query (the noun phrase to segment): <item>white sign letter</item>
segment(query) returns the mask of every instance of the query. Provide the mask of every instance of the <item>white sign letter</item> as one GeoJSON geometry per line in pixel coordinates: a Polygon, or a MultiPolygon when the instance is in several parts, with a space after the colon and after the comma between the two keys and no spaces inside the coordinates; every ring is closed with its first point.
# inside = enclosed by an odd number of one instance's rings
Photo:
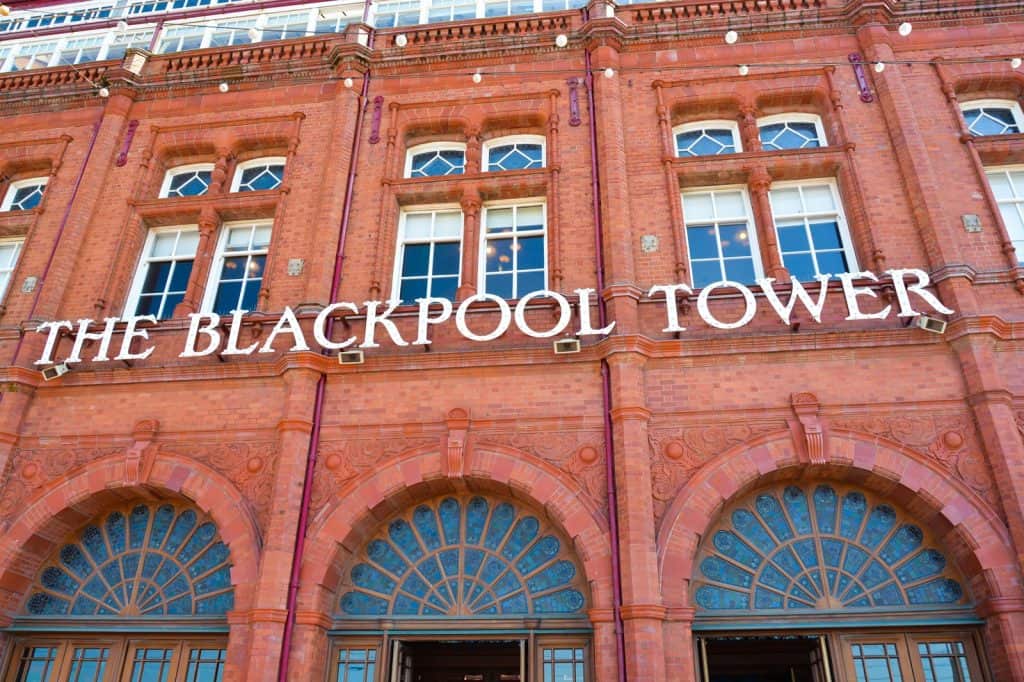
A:
{"type": "Polygon", "coordinates": [[[417,299],[419,306],[418,316],[417,337],[412,345],[427,345],[431,344],[431,340],[427,336],[428,325],[437,324],[441,323],[449,319],[452,313],[453,309],[452,303],[448,299],[428,297],[417,299]],[[441,310],[436,317],[430,317],[429,312],[430,306],[435,303],[441,304],[441,310]]]}
{"type": "Polygon", "coordinates": [[[408,344],[401,336],[395,324],[387,318],[399,304],[398,300],[394,302],[382,313],[378,315],[377,308],[381,305],[381,301],[365,301],[366,312],[364,339],[359,348],[375,348],[380,346],[374,340],[376,324],[382,325],[396,346],[407,346],[408,344]]]}
{"type": "Polygon", "coordinates": [[[548,338],[559,334],[571,323],[571,308],[566,298],[558,293],[546,290],[538,290],[523,296],[516,305],[514,315],[516,326],[525,334],[534,338],[548,338]],[[525,318],[525,310],[528,303],[537,297],[550,297],[555,299],[559,307],[559,318],[554,327],[547,331],[540,332],[531,328],[525,318]]]}
{"type": "Polygon", "coordinates": [[[89,319],[78,319],[78,327],[71,355],[64,362],[81,362],[80,354],[86,340],[99,340],[100,344],[96,355],[92,358],[94,362],[109,361],[107,354],[118,318],[111,317],[104,320],[105,324],[102,332],[91,332],[87,331],[93,320],[89,319]]]}
{"type": "Polygon", "coordinates": [[[316,342],[324,349],[334,349],[339,350],[347,347],[356,342],[356,337],[352,336],[340,343],[332,342],[326,335],[326,327],[327,321],[336,310],[343,309],[349,310],[354,314],[358,314],[358,309],[355,304],[348,302],[338,302],[327,307],[319,313],[314,323],[313,331],[316,342]]]}
{"type": "Polygon", "coordinates": [[[273,343],[276,337],[284,332],[293,336],[293,344],[289,349],[290,352],[299,351],[306,351],[310,350],[298,321],[294,313],[290,307],[286,306],[283,311],[281,316],[271,332],[258,352],[261,353],[269,353],[274,352],[273,343]]]}
{"type": "Polygon", "coordinates": [[[752,293],[747,287],[739,283],[730,281],[720,281],[712,284],[702,289],[698,297],[698,312],[702,319],[711,326],[720,329],[734,329],[744,326],[749,323],[756,313],[756,302],[752,293]],[[745,305],[744,314],[735,323],[723,323],[712,315],[708,306],[708,298],[715,289],[731,287],[739,291],[743,297],[745,305]]]}
{"type": "Polygon", "coordinates": [[[595,293],[595,289],[577,289],[573,291],[579,296],[580,329],[576,336],[599,335],[608,335],[614,328],[617,321],[613,321],[605,327],[600,329],[593,329],[591,320],[590,301],[590,296],[595,293]]]}
{"type": "Polygon", "coordinates": [[[200,357],[211,354],[219,347],[221,340],[221,335],[217,328],[221,317],[215,313],[189,313],[190,323],[184,351],[178,357],[200,357]],[[209,340],[207,347],[200,351],[196,349],[197,338],[200,333],[206,335],[209,340]],[[201,329],[200,325],[203,321],[207,322],[201,329]]]}
{"type": "Polygon", "coordinates": [[[896,293],[900,309],[898,317],[913,317],[921,314],[913,310],[910,303],[908,293],[915,293],[937,312],[948,315],[956,314],[953,310],[946,307],[932,294],[923,288],[930,284],[930,278],[925,271],[918,269],[892,269],[885,272],[891,275],[896,293]],[[909,285],[903,280],[907,275],[913,275],[918,281],[914,284],[909,285]]]}
{"type": "Polygon", "coordinates": [[[820,284],[817,302],[812,301],[809,295],[796,277],[790,277],[792,289],[788,302],[783,306],[772,286],[774,278],[765,278],[756,280],[757,284],[761,287],[768,301],[784,323],[790,324],[791,316],[796,303],[798,299],[808,311],[815,322],[820,323],[820,319],[827,293],[827,283],[831,276],[827,274],[819,274],[815,278],[820,284]]]}
{"type": "Polygon", "coordinates": [[[255,342],[243,349],[239,349],[237,344],[242,326],[242,317],[249,311],[239,310],[233,310],[232,315],[231,324],[227,342],[225,348],[222,352],[222,355],[249,355],[256,349],[259,343],[255,342]]]}
{"type": "Polygon", "coordinates": [[[462,336],[470,340],[483,342],[493,340],[504,334],[511,322],[512,313],[506,301],[494,294],[482,293],[466,299],[461,303],[456,313],[456,327],[462,336]],[[500,311],[500,320],[494,331],[485,335],[479,335],[470,330],[466,324],[466,315],[471,302],[489,300],[496,302],[500,311]]]}
{"type": "Polygon", "coordinates": [[[63,328],[71,329],[73,324],[69,321],[52,321],[40,324],[35,331],[41,333],[46,330],[49,330],[42,354],[39,360],[35,361],[36,365],[50,364],[54,361],[51,358],[59,332],[63,328]]]}
{"type": "Polygon", "coordinates": [[[891,306],[887,305],[884,309],[878,312],[869,314],[861,312],[857,300],[857,296],[868,296],[872,298],[877,298],[877,294],[868,287],[858,287],[853,285],[853,278],[866,278],[878,282],[877,276],[870,272],[865,271],[856,273],[842,273],[837,275],[842,282],[844,295],[849,314],[846,320],[859,320],[884,319],[890,314],[891,306]]]}
{"type": "Polygon", "coordinates": [[[119,353],[114,360],[141,360],[147,358],[154,352],[155,348],[152,346],[138,353],[131,353],[131,345],[134,339],[138,338],[148,340],[149,336],[148,330],[143,329],[137,330],[136,328],[139,323],[144,322],[155,325],[158,321],[154,315],[146,315],[142,316],[134,316],[127,318],[127,322],[119,353]]]}
{"type": "Polygon", "coordinates": [[[657,285],[652,287],[649,291],[647,295],[653,298],[655,294],[660,293],[665,294],[667,318],[667,327],[661,331],[666,333],[673,332],[682,332],[687,328],[679,326],[678,317],[678,308],[677,293],[684,292],[688,295],[692,295],[693,291],[687,284],[677,284],[675,285],[657,285]]]}

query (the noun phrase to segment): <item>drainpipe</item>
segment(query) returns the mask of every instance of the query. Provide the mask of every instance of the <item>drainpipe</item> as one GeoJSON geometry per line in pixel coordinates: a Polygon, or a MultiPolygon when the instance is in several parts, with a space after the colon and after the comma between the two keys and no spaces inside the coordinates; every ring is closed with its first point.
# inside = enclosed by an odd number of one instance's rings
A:
{"type": "MultiPolygon", "coordinates": [[[[327,377],[326,373],[321,373],[316,386],[312,419],[311,436],[308,451],[289,585],[278,675],[278,682],[288,682],[289,657],[296,619],[296,611],[301,569],[307,537],[307,530],[321,428],[327,377]]],[[[361,138],[361,134],[371,77],[368,69],[364,75],[359,99],[350,156],[350,166],[347,180],[329,298],[329,302],[336,300],[340,284],[346,246],[361,138]]],[[[334,318],[328,318],[324,336],[331,338],[335,323],[334,318]]],[[[375,31],[371,30],[368,39],[368,47],[372,50],[375,31]]],[[[369,12],[370,0],[366,1],[363,16],[365,20],[369,12]]]]}
{"type": "MultiPolygon", "coordinates": [[[[615,476],[615,458],[611,412],[612,405],[610,370],[606,357],[601,359],[602,396],[604,417],[604,455],[608,505],[608,518],[611,547],[613,602],[613,613],[616,647],[618,682],[626,682],[625,640],[622,618],[622,597],[620,547],[617,517],[618,513],[617,487],[615,476]]],[[[597,151],[597,128],[593,70],[590,50],[585,48],[584,57],[585,63],[591,161],[591,179],[594,217],[594,242],[596,251],[599,328],[603,328],[607,323],[606,303],[604,298],[605,278],[603,219],[600,202],[599,158],[597,151]]],[[[585,8],[583,12],[585,22],[589,20],[589,10],[585,8]]]]}
{"type": "MultiPolygon", "coordinates": [[[[71,196],[67,203],[46,263],[37,283],[31,306],[26,320],[33,320],[45,282],[55,259],[56,252],[60,244],[70,218],[72,208],[80,190],[86,169],[90,161],[102,124],[106,108],[102,106],[98,119],[94,124],[91,138],[85,155],[74,183],[71,196]]],[[[11,361],[10,366],[15,366],[26,335],[23,330],[17,341],[11,361]]],[[[0,391],[0,405],[2,403],[5,393],[0,391]]]]}

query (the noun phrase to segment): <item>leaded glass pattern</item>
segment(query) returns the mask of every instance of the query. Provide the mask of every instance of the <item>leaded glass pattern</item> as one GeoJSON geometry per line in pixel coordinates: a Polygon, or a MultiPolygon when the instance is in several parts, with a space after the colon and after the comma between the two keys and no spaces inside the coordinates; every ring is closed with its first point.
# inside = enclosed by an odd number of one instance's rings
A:
{"type": "Polygon", "coordinates": [[[762,491],[732,509],[707,538],[699,556],[695,601],[700,610],[872,609],[905,609],[919,606],[960,604],[965,599],[961,584],[941,552],[927,545],[924,531],[893,507],[856,490],[821,484],[810,489],[794,485],[762,491]]]}
{"type": "Polygon", "coordinates": [[[279,162],[267,162],[265,163],[253,163],[239,169],[236,191],[240,192],[255,191],[263,191],[275,189],[282,184],[285,165],[279,162]]]}
{"type": "Polygon", "coordinates": [[[130,508],[112,511],[89,524],[55,553],[39,573],[25,608],[27,615],[46,616],[122,616],[139,617],[173,615],[180,616],[221,616],[233,607],[233,590],[230,580],[229,552],[213,523],[192,509],[168,505],[139,504],[130,508]]]}
{"type": "Polygon", "coordinates": [[[346,573],[339,610],[347,616],[409,616],[450,617],[532,615],[540,617],[582,614],[586,603],[583,591],[584,577],[563,538],[540,519],[510,502],[477,496],[469,498],[446,497],[416,506],[388,523],[360,552],[357,563],[346,573]]]}
{"type": "Polygon", "coordinates": [[[962,111],[970,134],[977,136],[987,136],[1020,133],[1021,127],[1012,105],[1010,106],[988,106],[966,107],[962,111]]]}
{"type": "Polygon", "coordinates": [[[759,135],[762,147],[766,151],[814,148],[823,146],[824,142],[816,123],[808,121],[790,120],[764,124],[759,127],[759,135]]]}
{"type": "Polygon", "coordinates": [[[679,132],[675,135],[677,155],[681,157],[718,155],[737,153],[736,137],[733,128],[709,126],[679,132]]]}
{"type": "Polygon", "coordinates": [[[176,171],[169,172],[162,197],[176,198],[202,195],[206,193],[209,188],[212,176],[212,168],[202,168],[176,171]]]}
{"type": "Polygon", "coordinates": [[[463,174],[465,170],[465,151],[461,149],[437,149],[413,154],[410,160],[409,177],[413,178],[420,177],[431,177],[463,174]]]}
{"type": "Polygon", "coordinates": [[[918,642],[918,650],[926,682],[972,682],[967,656],[963,642],[959,641],[949,642],[918,642]]]}
{"type": "Polygon", "coordinates": [[[544,167],[544,149],[541,140],[535,142],[523,140],[502,144],[496,144],[488,148],[487,164],[486,169],[491,172],[540,168],[544,167]]]}

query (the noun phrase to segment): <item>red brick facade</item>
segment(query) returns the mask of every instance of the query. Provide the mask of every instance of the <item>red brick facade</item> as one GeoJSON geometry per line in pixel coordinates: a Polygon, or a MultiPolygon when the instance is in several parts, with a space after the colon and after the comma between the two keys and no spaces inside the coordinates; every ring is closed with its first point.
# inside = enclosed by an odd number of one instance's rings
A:
{"type": "MultiPolygon", "coordinates": [[[[819,3],[660,3],[578,11],[408,27],[406,47],[395,45],[400,30],[378,31],[367,48],[355,24],[344,34],[144,58],[141,67],[111,62],[0,75],[0,191],[21,177],[50,176],[40,208],[0,213],[0,236],[26,238],[0,313],[0,622],[7,666],[25,635],[24,606],[43,563],[85,524],[114,505],[161,499],[188,501],[212,519],[230,552],[234,605],[226,620],[227,680],[277,680],[285,630],[293,627],[287,679],[322,680],[346,623],[337,606],[355,557],[382,524],[404,510],[447,493],[510,499],[557,528],[585,576],[589,680],[619,680],[617,623],[621,623],[625,677],[630,680],[700,680],[694,631],[705,632],[692,589],[700,548],[730,505],[771,484],[853,485],[911,515],[961,578],[987,680],[1024,682],[1024,275],[983,170],[1024,164],[1024,133],[972,138],[959,105],[977,99],[1022,100],[1024,73],[1009,64],[1024,43],[1020,12],[940,3],[897,8],[881,2],[819,3]],[[341,228],[346,226],[336,302],[390,299],[401,211],[414,206],[461,207],[465,223],[460,301],[476,293],[481,212],[496,201],[540,198],[547,209],[547,288],[568,295],[603,283],[611,335],[584,337],[580,354],[553,355],[550,342],[513,330],[486,344],[467,341],[450,322],[431,329],[432,345],[394,345],[382,328],[361,365],[340,366],[333,354],[285,350],[292,337],[281,336],[273,353],[181,359],[190,312],[199,311],[221,223],[272,218],[273,230],[257,312],[246,317],[239,344],[265,339],[286,305],[297,311],[307,332],[331,295],[341,228]],[[757,316],[743,329],[715,330],[700,320],[695,297],[678,308],[683,332],[665,332],[666,305],[649,287],[691,280],[680,190],[713,186],[746,186],[767,276],[788,279],[771,231],[773,184],[818,178],[834,179],[859,269],[918,268],[929,272],[938,298],[955,312],[938,336],[896,318],[848,322],[840,288],[834,282],[819,325],[799,305],[792,325],[783,324],[759,294],[757,316]],[[187,291],[174,316],[149,332],[156,351],[145,360],[94,362],[95,342],[66,376],[44,383],[35,364],[46,336],[33,331],[42,321],[123,316],[148,228],[198,224],[202,237],[187,291]],[[787,112],[818,115],[829,143],[820,149],[761,151],[756,119],[787,112]],[[699,120],[737,120],[743,153],[678,159],[671,129],[699,120]],[[545,168],[481,173],[482,146],[506,134],[544,137],[545,168]],[[466,143],[465,175],[404,179],[407,148],[438,141],[466,143]],[[226,191],[238,163],[265,156],[286,157],[284,184],[275,190],[236,195],[226,191]],[[192,198],[157,199],[168,167],[214,163],[211,192],[192,198]],[[305,537],[293,609],[288,588],[301,518],[305,537]],[[887,68],[864,67],[865,102],[848,54],[887,68]],[[594,227],[603,228],[603,280],[599,280],[594,227]],[[980,218],[980,232],[964,230],[967,214],[980,218]],[[916,25],[905,38],[895,28],[908,18],[916,25]],[[741,33],[735,46],[721,39],[730,27],[741,33]],[[614,487],[605,479],[606,456],[612,458],[614,487]],[[82,76],[110,89],[100,98],[82,76]],[[315,466],[305,488],[312,441],[315,466]]],[[[481,303],[468,317],[480,334],[497,324],[495,308],[481,303]]],[[[710,303],[720,320],[740,317],[741,300],[723,295],[710,303]]],[[[527,315],[538,330],[553,325],[558,310],[542,302],[527,315]]],[[[393,315],[406,341],[417,336],[414,306],[393,315]]],[[[896,303],[891,286],[882,281],[865,311],[896,303]]],[[[334,339],[363,334],[363,317],[337,322],[334,339]]],[[[67,357],[74,339],[64,335],[54,357],[67,357]]]]}

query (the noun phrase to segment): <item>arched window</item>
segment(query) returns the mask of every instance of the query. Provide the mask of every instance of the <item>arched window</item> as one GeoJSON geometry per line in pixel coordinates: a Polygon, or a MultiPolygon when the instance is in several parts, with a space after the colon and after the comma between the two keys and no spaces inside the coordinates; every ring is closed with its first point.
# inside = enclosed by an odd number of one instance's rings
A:
{"type": "Polygon", "coordinates": [[[35,177],[12,182],[8,188],[0,208],[3,211],[29,210],[36,207],[41,203],[43,194],[48,181],[48,177],[35,177]]]}
{"type": "Polygon", "coordinates": [[[486,171],[493,172],[541,168],[545,167],[545,140],[543,136],[535,135],[521,135],[498,138],[484,143],[484,167],[486,171]]]}
{"type": "Polygon", "coordinates": [[[678,126],[673,130],[677,156],[681,157],[702,156],[737,153],[743,151],[736,122],[724,120],[710,120],[690,123],[678,126]]]}
{"type": "Polygon", "coordinates": [[[280,186],[283,180],[286,159],[282,157],[266,157],[240,163],[236,169],[231,189],[232,192],[262,191],[275,189],[280,186]]]}
{"type": "Polygon", "coordinates": [[[761,118],[757,121],[762,148],[767,151],[771,151],[816,148],[826,146],[827,142],[820,117],[812,114],[794,113],[786,113],[761,118]]]}
{"type": "Polygon", "coordinates": [[[33,635],[16,639],[10,669],[4,679],[25,682],[40,680],[159,680],[167,682],[202,680],[219,681],[223,674],[226,654],[223,637],[213,637],[203,632],[226,627],[226,614],[234,605],[229,553],[212,521],[189,505],[147,502],[110,510],[67,539],[43,565],[29,591],[23,612],[15,622],[32,624],[33,635]],[[126,630],[116,625],[117,619],[128,619],[135,625],[151,617],[161,624],[158,635],[140,634],[148,628],[133,627],[131,637],[118,633],[126,630]],[[45,634],[52,623],[54,634],[45,634]]]}
{"type": "Polygon", "coordinates": [[[410,148],[407,152],[404,177],[410,178],[443,176],[464,174],[465,170],[465,144],[453,142],[438,142],[418,145],[410,148]]]}
{"type": "Polygon", "coordinates": [[[168,198],[197,196],[205,194],[209,188],[214,167],[213,163],[204,163],[200,164],[193,164],[169,169],[166,173],[160,193],[160,198],[168,198]]]}
{"type": "Polygon", "coordinates": [[[810,488],[793,485],[763,491],[735,506],[706,537],[696,565],[694,601],[699,611],[842,610],[902,610],[924,607],[963,605],[966,597],[962,581],[940,550],[927,540],[926,532],[894,507],[857,490],[822,484],[810,488]]]}
{"type": "Polygon", "coordinates": [[[1024,129],[1024,115],[1019,104],[1011,100],[1000,100],[988,99],[961,103],[961,109],[969,132],[976,136],[988,136],[1021,133],[1024,129]]]}

